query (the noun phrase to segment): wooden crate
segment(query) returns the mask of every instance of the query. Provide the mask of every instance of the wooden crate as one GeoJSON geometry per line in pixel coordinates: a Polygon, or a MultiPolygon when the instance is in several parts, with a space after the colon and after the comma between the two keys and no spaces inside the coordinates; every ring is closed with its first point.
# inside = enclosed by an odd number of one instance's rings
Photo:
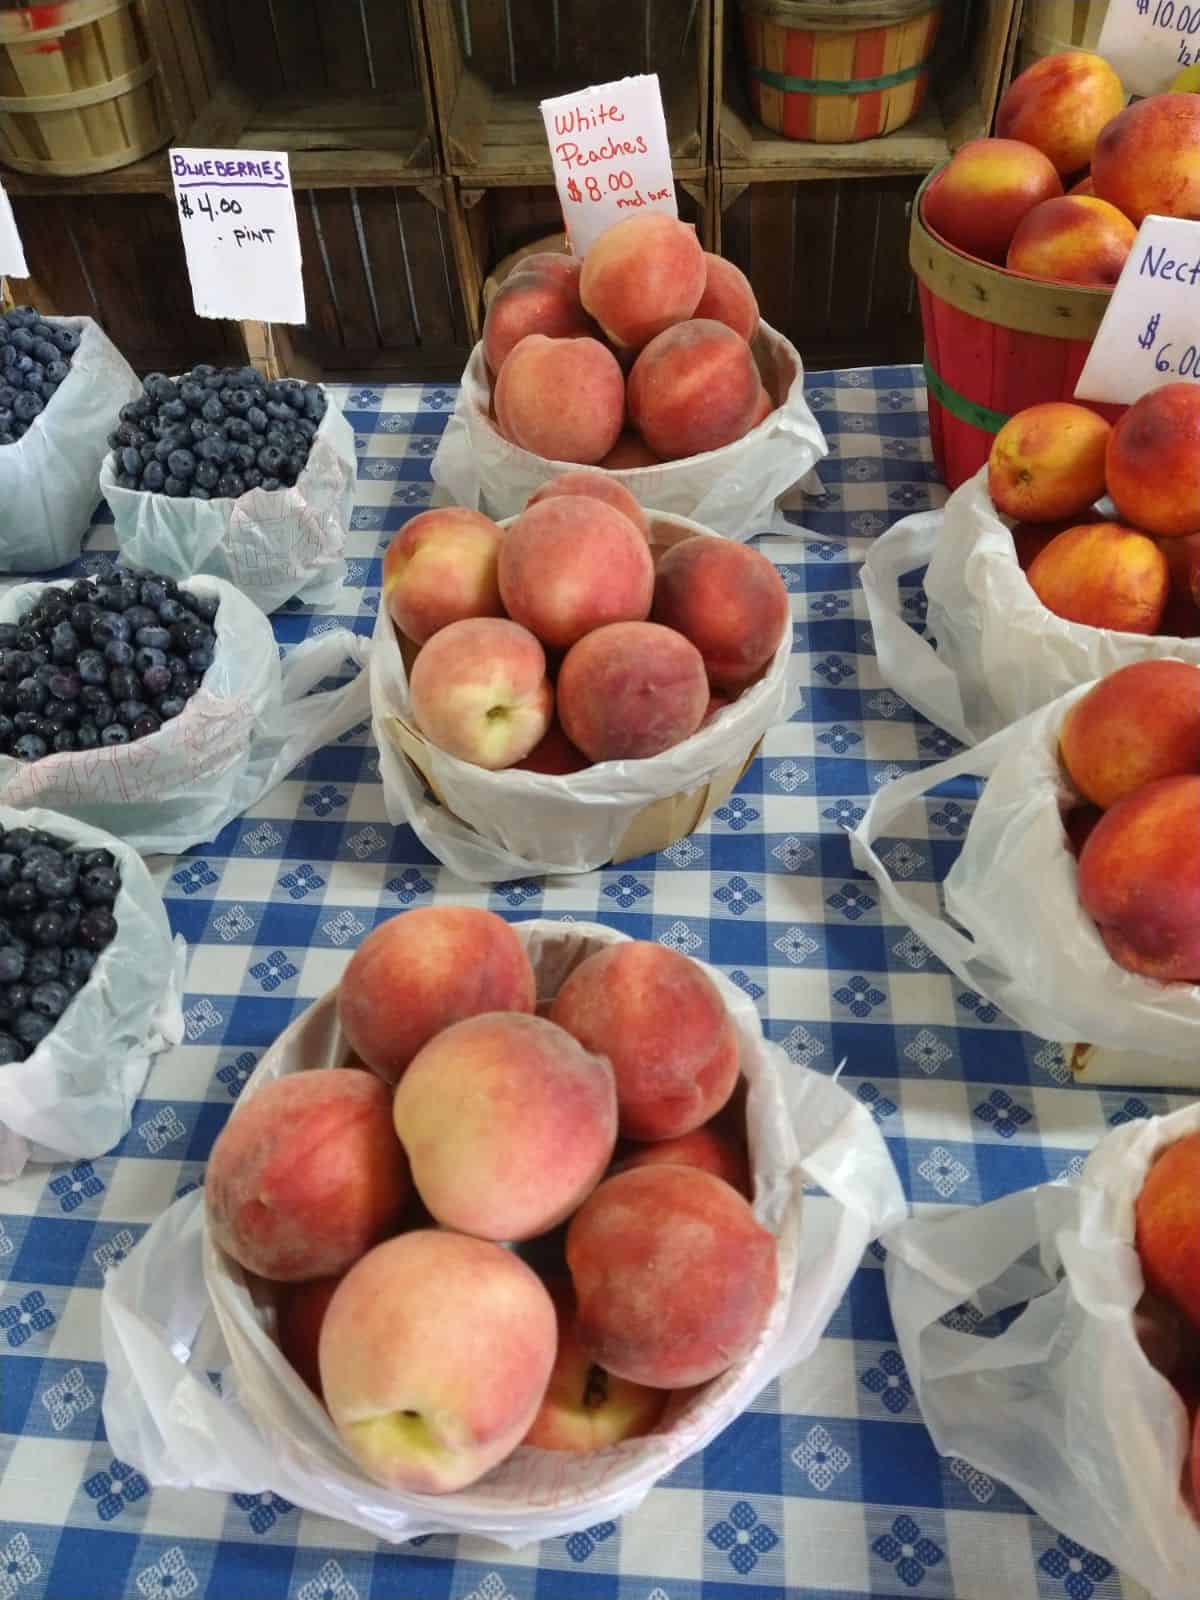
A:
{"type": "Polygon", "coordinates": [[[521,180],[534,185],[551,180],[552,168],[539,102],[549,96],[643,72],[659,74],[676,177],[701,177],[708,161],[712,0],[549,0],[422,0],[439,128],[448,172],[474,184],[521,180]]]}
{"type": "MultiPolygon", "coordinates": [[[[440,167],[418,0],[137,0],[159,67],[177,145],[288,150],[295,188],[389,186],[437,176],[440,167]]],[[[167,161],[160,155],[91,179],[52,182],[14,175],[9,192],[169,192],[171,185],[167,161]]]]}
{"type": "MultiPolygon", "coordinates": [[[[514,184],[480,188],[458,185],[458,205],[452,217],[459,276],[470,323],[472,341],[478,339],[482,323],[482,296],[484,281],[499,262],[520,248],[563,232],[563,217],[557,194],[552,184],[532,185],[514,184]]],[[[677,202],[680,218],[694,225],[705,248],[711,247],[713,232],[713,210],[708,175],[699,179],[676,179],[677,202]]]]}
{"type": "Polygon", "coordinates": [[[713,118],[715,159],[725,179],[753,182],[764,178],[831,178],[928,173],[962,143],[989,133],[999,96],[1011,73],[1021,0],[947,0],[931,77],[931,92],[919,117],[891,134],[857,143],[823,144],[785,139],[771,132],[753,118],[745,91],[740,10],[736,0],[714,0],[713,118]]]}
{"type": "Polygon", "coordinates": [[[721,174],[718,217],[718,250],[751,278],[764,319],[794,342],[809,370],[920,361],[922,341],[916,286],[907,262],[910,209],[919,181],[903,174],[873,178],[744,181],[721,174]]]}

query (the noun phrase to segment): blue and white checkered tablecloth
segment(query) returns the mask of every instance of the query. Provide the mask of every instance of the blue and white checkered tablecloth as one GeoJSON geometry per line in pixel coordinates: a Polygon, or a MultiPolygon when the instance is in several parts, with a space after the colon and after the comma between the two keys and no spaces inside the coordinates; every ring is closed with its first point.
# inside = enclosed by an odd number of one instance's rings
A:
{"type": "MultiPolygon", "coordinates": [[[[211,844],[154,864],[173,927],[189,941],[185,1043],[155,1063],[128,1136],[113,1154],[72,1168],[33,1170],[0,1192],[0,1600],[719,1600],[896,1600],[1125,1600],[1141,1591],[1030,1513],[1008,1489],[962,1463],[939,1459],[918,1414],[887,1310],[879,1247],[868,1253],[818,1350],[625,1519],[513,1553],[482,1540],[435,1537],[392,1548],[275,1496],[155,1490],[105,1442],[98,1305],[103,1277],[171,1201],[202,1182],[207,1152],[261,1052],[304,1006],[336,982],[352,948],[373,925],[406,907],[439,901],[486,905],[509,917],[597,918],[716,963],[757,1001],[767,1031],[793,1059],[842,1076],[880,1123],[910,1199],[922,1206],[963,1205],[1073,1174],[1108,1127],[1173,1105],[1174,1097],[1073,1087],[1059,1049],[1014,1030],[991,1004],[955,981],[910,931],[883,916],[872,882],[853,870],[845,833],[881,784],[956,747],[880,682],[855,567],[870,540],[901,515],[940,501],[929,462],[924,392],[915,368],[816,374],[808,397],[831,443],[819,493],[804,501],[795,538],[763,540],[791,590],[801,689],[734,795],[700,832],[656,856],[550,886],[525,880],[480,889],[457,879],[386,819],[373,749],[365,725],[319,753],[211,844]]],[[[359,468],[346,597],[335,617],[288,606],[274,620],[283,646],[340,623],[369,634],[378,607],[382,553],[393,532],[431,500],[429,464],[455,396],[452,387],[349,387],[340,396],[358,437],[359,468]]],[[[880,846],[893,872],[933,894],[963,838],[974,790],[924,800],[904,836],[880,846]]],[[[103,561],[112,533],[99,518],[82,565],[103,561]]]]}

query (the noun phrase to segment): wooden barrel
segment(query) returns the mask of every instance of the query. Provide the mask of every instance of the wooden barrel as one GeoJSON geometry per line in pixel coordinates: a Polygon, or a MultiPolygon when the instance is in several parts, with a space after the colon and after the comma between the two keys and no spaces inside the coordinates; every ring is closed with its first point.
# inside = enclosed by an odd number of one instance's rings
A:
{"type": "Polygon", "coordinates": [[[868,139],[895,131],[917,114],[924,100],[933,48],[942,12],[941,0],[776,0],[741,0],[749,94],[754,114],[772,131],[795,140],[841,143],[868,139]]]}
{"type": "Polygon", "coordinates": [[[1018,70],[1023,71],[1035,61],[1046,56],[1074,49],[1095,50],[1108,6],[1108,0],[1036,0],[1036,4],[1026,7],[1021,32],[1018,70]]]}
{"type": "Polygon", "coordinates": [[[22,172],[54,176],[86,175],[124,166],[162,147],[172,137],[154,63],[132,0],[64,0],[0,12],[0,161],[22,172]]]}
{"type": "MultiPolygon", "coordinates": [[[[921,221],[922,201],[932,175],[923,185],[914,204],[910,236],[910,260],[919,285],[932,448],[940,476],[952,490],[974,474],[986,460],[995,434],[1014,413],[1040,402],[1075,400],[1074,390],[1112,291],[1043,282],[1002,268],[955,250],[921,221]]],[[[1081,402],[1112,421],[1126,408],[1081,402]]]]}

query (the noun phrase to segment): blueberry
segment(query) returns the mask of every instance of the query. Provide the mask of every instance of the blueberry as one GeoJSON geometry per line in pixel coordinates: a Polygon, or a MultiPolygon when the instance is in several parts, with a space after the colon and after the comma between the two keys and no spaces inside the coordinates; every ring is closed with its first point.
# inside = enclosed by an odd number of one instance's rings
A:
{"type": "Polygon", "coordinates": [[[265,433],[269,420],[266,414],[258,405],[253,405],[247,413],[246,419],[252,431],[259,434],[265,433]]]}
{"type": "Polygon", "coordinates": [[[20,873],[20,864],[18,856],[14,853],[6,849],[0,856],[0,890],[7,889],[18,880],[20,873]]]}
{"type": "Polygon", "coordinates": [[[7,851],[19,857],[35,843],[34,835],[32,830],[20,827],[8,831],[5,837],[5,845],[7,851]]]}
{"type": "Polygon", "coordinates": [[[142,701],[134,696],[121,700],[116,707],[118,720],[131,730],[138,721],[146,716],[150,708],[142,701]]]}
{"type": "Polygon", "coordinates": [[[97,907],[90,910],[82,917],[78,931],[78,941],[85,949],[99,951],[109,944],[117,932],[116,920],[108,909],[97,907]]]}
{"type": "Polygon", "coordinates": [[[55,980],[48,980],[33,988],[30,999],[31,1009],[40,1016],[52,1020],[59,1018],[71,1000],[70,992],[62,983],[55,980]]]}
{"type": "MultiPolygon", "coordinates": [[[[141,605],[157,615],[159,609],[167,598],[167,590],[166,585],[161,578],[147,578],[142,581],[139,588],[139,597],[141,605]]],[[[179,477],[187,474],[177,473],[179,477]]]]}
{"type": "Polygon", "coordinates": [[[36,945],[46,947],[61,944],[64,932],[64,920],[59,912],[51,910],[42,910],[36,914],[30,925],[30,935],[36,945]]]}
{"type": "Polygon", "coordinates": [[[26,965],[26,957],[20,950],[10,945],[6,945],[0,949],[0,983],[6,984],[19,980],[23,976],[26,965]]]}
{"type": "Polygon", "coordinates": [[[87,872],[97,867],[116,868],[116,859],[112,853],[103,847],[82,853],[79,859],[80,872],[87,872]]]}
{"type": "Polygon", "coordinates": [[[158,713],[162,719],[168,720],[181,714],[185,708],[186,703],[185,699],[177,695],[171,695],[160,699],[158,703],[158,713]]]}
{"type": "Polygon", "coordinates": [[[217,488],[218,497],[237,499],[245,492],[245,485],[239,473],[232,471],[226,471],[220,477],[217,488]]]}
{"type": "Polygon", "coordinates": [[[135,636],[140,629],[147,626],[156,626],[159,620],[155,609],[140,603],[131,607],[124,615],[135,636]]]}
{"type": "Polygon", "coordinates": [[[142,465],[140,453],[137,448],[130,446],[123,449],[120,456],[120,466],[122,470],[132,476],[136,476],[140,473],[142,465]]]}
{"type": "Polygon", "coordinates": [[[99,742],[99,730],[96,725],[94,719],[89,718],[81,721],[74,731],[75,744],[77,749],[84,750],[95,748],[99,742]]]}
{"type": "Polygon", "coordinates": [[[103,905],[110,905],[115,901],[120,885],[119,875],[113,866],[97,865],[89,868],[83,872],[79,880],[79,888],[81,897],[88,906],[103,905]]]}
{"type": "Polygon", "coordinates": [[[8,912],[17,914],[35,910],[39,898],[34,883],[24,880],[19,880],[4,893],[4,904],[8,912]]]}
{"type": "Polygon", "coordinates": [[[152,493],[162,492],[166,481],[166,474],[162,465],[158,460],[152,460],[145,465],[142,476],[142,483],[146,490],[152,493]]]}
{"type": "Polygon", "coordinates": [[[197,446],[195,452],[200,461],[210,463],[218,467],[222,466],[227,460],[229,455],[229,446],[224,438],[209,438],[200,441],[197,446]]]}
{"type": "MultiPolygon", "coordinates": [[[[167,651],[171,646],[171,636],[165,627],[152,625],[138,629],[135,635],[136,642],[139,647],[153,649],[157,651],[167,651]]],[[[180,607],[181,617],[184,609],[180,607]]]]}
{"type": "Polygon", "coordinates": [[[114,703],[131,699],[135,696],[140,685],[140,680],[132,668],[118,668],[109,673],[109,689],[114,703]]]}
{"type": "Polygon", "coordinates": [[[31,1010],[23,1010],[17,1014],[13,1024],[13,1032],[20,1041],[32,1048],[37,1046],[52,1030],[54,1024],[48,1017],[31,1010]]]}
{"type": "Polygon", "coordinates": [[[114,640],[129,641],[132,632],[130,624],[122,614],[107,613],[100,616],[93,625],[91,632],[93,643],[101,647],[114,640]]]}
{"type": "Polygon", "coordinates": [[[33,733],[24,733],[16,740],[13,746],[12,753],[15,758],[22,761],[35,762],[41,759],[49,753],[49,745],[46,740],[33,733]]]}
{"type": "Polygon", "coordinates": [[[188,665],[192,672],[201,676],[206,672],[213,662],[213,648],[209,645],[204,645],[190,651],[187,658],[188,665]]]}
{"type": "Polygon", "coordinates": [[[63,977],[69,981],[77,978],[81,983],[86,980],[95,963],[96,957],[93,951],[76,946],[65,951],[62,971],[63,977]]]}
{"type": "Polygon", "coordinates": [[[81,692],[82,680],[78,672],[57,670],[48,680],[47,686],[51,695],[59,700],[70,701],[76,700],[81,692]]]}
{"type": "Polygon", "coordinates": [[[23,973],[17,973],[19,978],[22,974],[32,986],[57,979],[60,973],[63,953],[59,946],[35,949],[27,958],[23,957],[23,973]]]}
{"type": "MultiPolygon", "coordinates": [[[[128,742],[129,736],[128,730],[119,722],[115,720],[110,720],[101,728],[100,741],[102,747],[117,745],[128,742]]],[[[111,714],[115,719],[115,712],[111,714]]]]}
{"type": "Polygon", "coordinates": [[[104,657],[99,651],[90,650],[79,653],[76,670],[83,686],[96,686],[106,684],[108,668],[104,657]]]}
{"type": "Polygon", "coordinates": [[[210,625],[214,622],[218,613],[220,604],[220,597],[212,594],[195,595],[195,613],[205,624],[210,625]]]}
{"type": "Polygon", "coordinates": [[[233,451],[234,465],[239,468],[244,476],[246,469],[255,467],[257,456],[257,452],[254,445],[250,443],[238,443],[233,451]]]}
{"type": "Polygon", "coordinates": [[[25,1056],[25,1047],[7,1031],[0,1031],[0,1064],[8,1064],[15,1061],[23,1060],[25,1056]]]}
{"type": "Polygon", "coordinates": [[[250,443],[255,436],[247,420],[241,417],[234,417],[229,419],[225,425],[225,434],[228,439],[239,445],[250,443]]]}
{"type": "Polygon", "coordinates": [[[45,685],[34,676],[23,678],[17,685],[16,694],[18,710],[29,712],[40,712],[46,702],[49,693],[45,685]]]}
{"type": "Polygon", "coordinates": [[[58,868],[47,865],[42,867],[34,880],[38,892],[47,900],[67,899],[74,891],[77,880],[77,870],[67,865],[58,868]]]}
{"type": "Polygon", "coordinates": [[[22,980],[9,985],[4,995],[5,1005],[5,1015],[11,1018],[28,1006],[30,995],[30,986],[22,980]]]}
{"type": "Polygon", "coordinates": [[[76,602],[72,607],[70,614],[71,623],[76,632],[82,637],[90,637],[90,629],[101,613],[96,605],[90,602],[76,602]]]}
{"type": "Polygon", "coordinates": [[[135,655],[134,647],[128,641],[120,640],[112,640],[105,646],[104,657],[110,668],[123,668],[132,666],[135,655]]]}
{"type": "Polygon", "coordinates": [[[265,445],[258,451],[257,458],[258,465],[266,477],[278,476],[284,463],[284,455],[282,450],[273,445],[265,445]]]}
{"type": "Polygon", "coordinates": [[[214,423],[221,423],[225,418],[225,408],[215,394],[210,393],[201,410],[201,415],[204,420],[214,423]]]}

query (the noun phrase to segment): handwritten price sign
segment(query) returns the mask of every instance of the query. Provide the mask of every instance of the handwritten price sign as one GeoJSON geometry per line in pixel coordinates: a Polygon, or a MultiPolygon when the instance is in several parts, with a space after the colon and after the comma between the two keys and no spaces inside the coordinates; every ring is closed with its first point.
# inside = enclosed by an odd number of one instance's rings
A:
{"type": "Polygon", "coordinates": [[[172,149],[170,156],[175,195],[196,312],[200,316],[302,324],[306,319],[297,223],[287,153],[235,150],[172,149]]]}
{"type": "Polygon", "coordinates": [[[1200,63],[1200,0],[1111,0],[1096,50],[1111,63],[1129,92],[1145,96],[1165,91],[1181,68],[1200,63]]]}
{"type": "Polygon", "coordinates": [[[1095,339],[1075,392],[1078,398],[1125,404],[1158,387],[1183,380],[1200,384],[1200,223],[1150,215],[1144,221],[1095,339]]]}
{"type": "Polygon", "coordinates": [[[29,275],[21,241],[8,197],[0,183],[0,276],[8,275],[19,278],[25,278],[29,275]]]}
{"type": "Polygon", "coordinates": [[[589,88],[540,103],[572,253],[582,256],[601,232],[623,217],[650,210],[678,216],[665,119],[657,75],[643,75],[589,88]]]}

